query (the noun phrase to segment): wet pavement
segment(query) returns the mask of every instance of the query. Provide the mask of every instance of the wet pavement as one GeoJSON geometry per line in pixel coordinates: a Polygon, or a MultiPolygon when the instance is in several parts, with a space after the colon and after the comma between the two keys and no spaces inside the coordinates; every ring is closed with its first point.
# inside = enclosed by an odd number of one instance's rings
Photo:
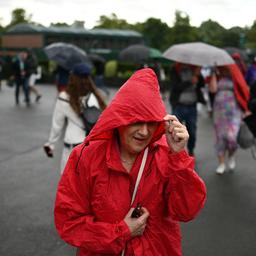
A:
{"type": "MultiPolygon", "coordinates": [[[[56,188],[59,178],[59,166],[62,143],[57,144],[56,153],[53,159],[47,158],[43,151],[42,146],[47,139],[50,129],[52,112],[57,94],[54,85],[40,85],[39,89],[43,92],[43,96],[39,104],[33,103],[28,108],[21,102],[20,106],[15,106],[13,88],[3,86],[0,96],[0,116],[1,120],[0,135],[0,256],[67,256],[75,255],[75,249],[60,240],[55,230],[53,220],[53,210],[56,188]]],[[[208,192],[207,202],[204,209],[194,221],[182,224],[183,242],[183,256],[256,256],[256,161],[252,157],[249,150],[238,150],[236,170],[232,173],[228,172],[221,176],[216,175],[214,171],[217,165],[217,161],[214,152],[214,139],[211,120],[205,111],[201,111],[198,124],[198,138],[196,152],[196,161],[197,171],[206,183],[208,192]]],[[[115,89],[111,89],[111,96],[115,93],[115,89]]]]}

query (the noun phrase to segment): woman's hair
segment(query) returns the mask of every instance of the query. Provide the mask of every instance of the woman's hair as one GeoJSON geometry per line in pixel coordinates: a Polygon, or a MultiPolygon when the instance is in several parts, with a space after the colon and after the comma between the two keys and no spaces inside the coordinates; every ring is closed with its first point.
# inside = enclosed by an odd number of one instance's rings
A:
{"type": "Polygon", "coordinates": [[[78,76],[74,74],[70,74],[69,79],[69,80],[66,91],[70,97],[70,104],[73,110],[74,110],[79,116],[81,112],[82,100],[81,96],[86,96],[91,90],[90,91],[91,86],[90,84],[91,82],[88,76],[78,76]]]}

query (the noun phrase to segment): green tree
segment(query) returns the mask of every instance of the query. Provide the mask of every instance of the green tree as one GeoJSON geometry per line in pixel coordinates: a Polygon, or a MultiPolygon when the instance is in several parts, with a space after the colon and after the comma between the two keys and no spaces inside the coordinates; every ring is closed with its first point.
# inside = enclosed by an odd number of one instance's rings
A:
{"type": "Polygon", "coordinates": [[[256,49],[256,19],[250,29],[248,29],[245,33],[245,37],[247,41],[246,40],[246,45],[248,48],[252,48],[256,49]]]}
{"type": "Polygon", "coordinates": [[[244,48],[244,38],[243,36],[245,32],[245,30],[239,27],[233,27],[233,28],[226,30],[225,33],[223,33],[221,38],[222,42],[222,47],[229,46],[240,48],[244,48]]]}
{"type": "Polygon", "coordinates": [[[71,26],[75,28],[84,28],[85,21],[83,21],[75,20],[71,26]]]}
{"type": "Polygon", "coordinates": [[[171,30],[170,37],[169,35],[169,40],[171,44],[175,44],[180,43],[197,41],[199,39],[198,34],[197,28],[190,25],[190,19],[188,15],[187,14],[177,10],[175,13],[175,20],[174,25],[171,30]]]}
{"type": "Polygon", "coordinates": [[[208,21],[202,22],[200,26],[198,31],[201,42],[202,41],[206,43],[214,45],[219,47],[223,45],[222,41],[223,33],[224,35],[226,31],[224,27],[223,27],[218,23],[209,19],[208,21]]]}
{"type": "Polygon", "coordinates": [[[12,11],[11,20],[10,24],[6,26],[9,27],[22,23],[30,23],[31,21],[32,16],[31,14],[27,15],[25,10],[22,8],[17,8],[12,11]]]}
{"type": "Polygon", "coordinates": [[[132,25],[128,23],[127,22],[127,21],[123,19],[119,19],[116,14],[112,13],[110,16],[110,17],[103,15],[99,17],[101,18],[97,21],[98,25],[97,25],[93,28],[101,28],[118,29],[131,29],[132,27],[132,25]]]}
{"type": "Polygon", "coordinates": [[[50,23],[50,26],[61,27],[68,27],[71,25],[66,24],[68,23],[62,22],[58,22],[56,23],[50,23]]]}
{"type": "MultiPolygon", "coordinates": [[[[160,19],[150,18],[140,25],[140,31],[144,36],[148,45],[152,47],[157,49],[162,50],[166,49],[169,45],[169,41],[168,39],[171,32],[171,30],[166,23],[162,22],[160,19]]],[[[134,26],[134,29],[136,29],[136,26],[134,26]]],[[[137,25],[137,29],[138,31],[138,27],[137,25]]]]}

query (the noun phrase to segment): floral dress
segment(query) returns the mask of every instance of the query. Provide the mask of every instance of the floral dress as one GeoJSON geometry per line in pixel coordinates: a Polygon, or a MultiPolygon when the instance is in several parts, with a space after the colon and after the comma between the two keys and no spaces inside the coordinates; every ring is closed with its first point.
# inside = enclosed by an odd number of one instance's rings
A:
{"type": "Polygon", "coordinates": [[[242,112],[236,100],[234,93],[234,86],[232,81],[228,78],[221,78],[218,82],[218,87],[214,102],[213,111],[214,122],[214,126],[216,138],[216,145],[215,145],[218,156],[223,156],[226,150],[230,152],[234,152],[238,147],[237,142],[237,136],[241,122],[242,112]]]}

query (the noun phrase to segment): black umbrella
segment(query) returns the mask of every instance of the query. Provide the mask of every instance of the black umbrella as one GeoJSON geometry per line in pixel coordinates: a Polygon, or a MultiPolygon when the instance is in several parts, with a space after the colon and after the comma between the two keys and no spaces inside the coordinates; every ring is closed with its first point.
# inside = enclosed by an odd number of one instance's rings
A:
{"type": "Polygon", "coordinates": [[[50,59],[56,62],[62,67],[68,70],[71,70],[75,64],[81,63],[85,63],[91,68],[92,68],[92,64],[88,56],[85,51],[78,47],[72,44],[63,43],[61,42],[57,42],[59,43],[55,43],[51,44],[44,48],[44,50],[49,59],[50,59]]]}
{"type": "Polygon", "coordinates": [[[119,60],[121,61],[128,62],[141,63],[150,59],[157,58],[161,58],[163,57],[160,51],[154,48],[149,47],[145,45],[135,44],[136,45],[131,45],[121,51],[119,55],[119,60]]]}
{"type": "Polygon", "coordinates": [[[102,75],[104,74],[106,59],[103,57],[97,54],[90,53],[92,54],[88,54],[89,59],[91,60],[94,66],[96,71],[96,75],[102,75]]]}
{"type": "Polygon", "coordinates": [[[89,59],[94,63],[101,63],[105,64],[106,60],[105,58],[97,54],[96,54],[90,53],[92,54],[88,54],[89,59]]]}

